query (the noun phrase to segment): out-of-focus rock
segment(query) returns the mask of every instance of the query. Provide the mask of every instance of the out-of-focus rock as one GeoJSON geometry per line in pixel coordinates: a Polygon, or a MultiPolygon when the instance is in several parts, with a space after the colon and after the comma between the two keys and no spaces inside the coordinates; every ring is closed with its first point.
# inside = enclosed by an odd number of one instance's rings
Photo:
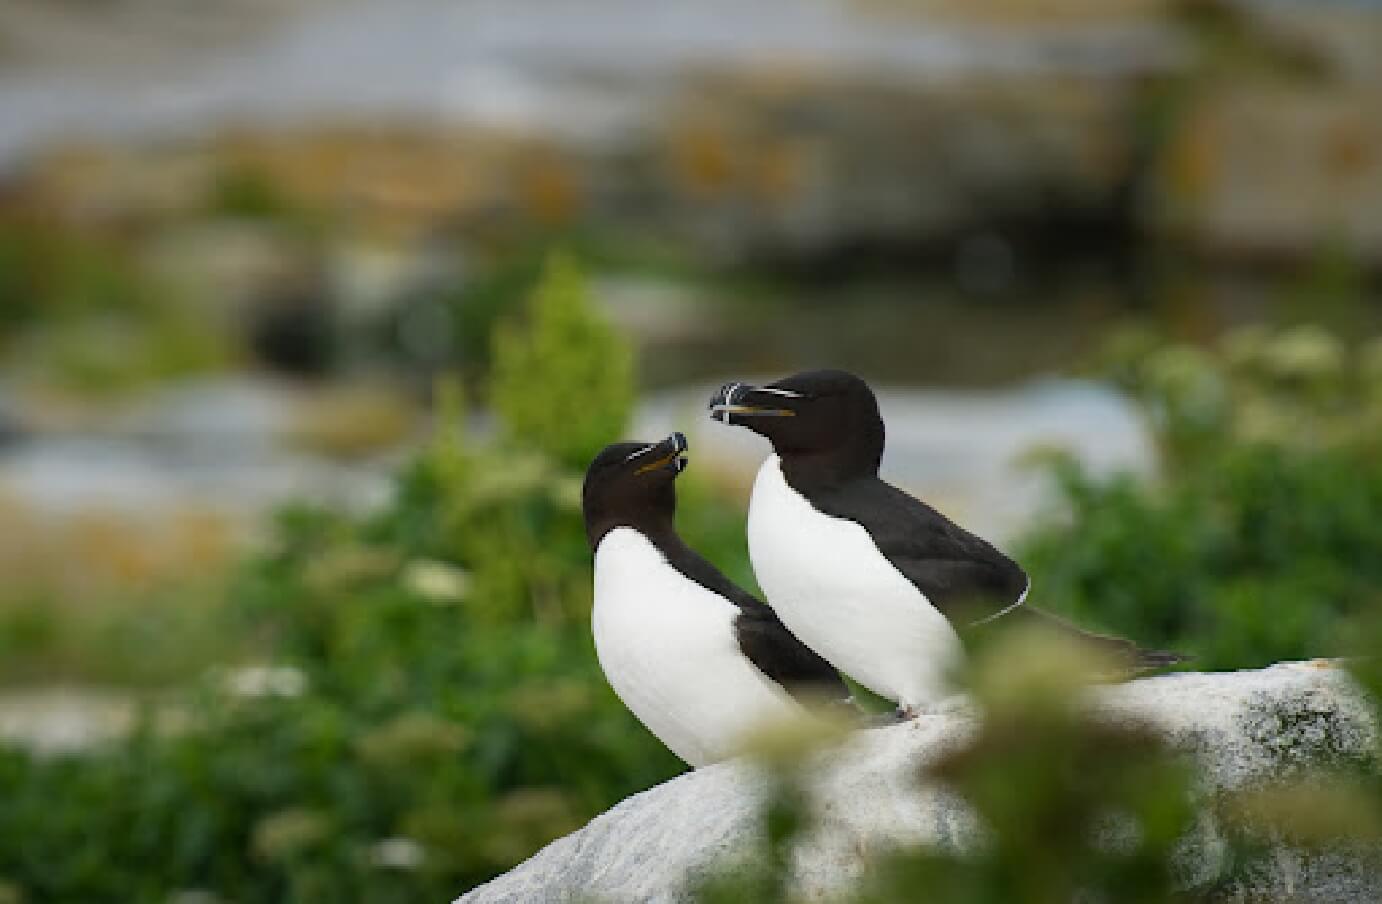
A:
{"type": "Polygon", "coordinates": [[[280,226],[244,220],[214,218],[204,222],[180,225],[161,234],[148,244],[144,252],[152,273],[184,297],[202,306],[202,313],[215,318],[225,329],[241,326],[248,315],[245,309],[266,287],[303,276],[309,265],[303,258],[302,244],[280,226]]]}
{"type": "MultiPolygon", "coordinates": [[[[1291,259],[1314,253],[1327,242],[1340,244],[1375,262],[1382,262],[1382,93],[1376,83],[1328,84],[1287,89],[1271,84],[1245,84],[1210,93],[1184,124],[1166,161],[1174,209],[1168,217],[1213,254],[1240,259],[1291,259]]],[[[1382,48],[1382,29],[1376,30],[1377,46],[1382,48]]],[[[1374,78],[1382,79],[1382,66],[1374,78]]]]}
{"type": "MultiPolygon", "coordinates": [[[[1330,662],[1281,664],[1265,670],[1218,674],[1181,674],[1137,681],[1100,691],[1091,702],[1093,711],[1107,719],[1148,722],[1175,748],[1193,755],[1199,767],[1198,795],[1209,801],[1216,792],[1239,789],[1297,773],[1309,764],[1372,759],[1378,734],[1367,707],[1342,671],[1330,662]]],[[[689,902],[689,886],[718,867],[730,865],[755,843],[770,778],[750,762],[734,761],[689,773],[629,799],[573,833],[552,843],[519,867],[457,899],[465,904],[525,904],[530,901],[689,902]]],[[[903,845],[934,845],[964,851],[980,837],[974,816],[960,799],[937,788],[915,784],[921,767],[973,734],[977,717],[962,709],[857,734],[846,746],[814,763],[806,789],[819,823],[792,853],[792,884],[804,900],[827,900],[849,887],[865,868],[869,853],[903,845]]],[[[1362,904],[1382,897],[1382,874],[1364,857],[1341,852],[1299,856],[1283,847],[1263,872],[1244,878],[1225,900],[1303,900],[1362,904]]],[[[1219,880],[1228,866],[1212,809],[1207,806],[1193,837],[1186,842],[1182,875],[1196,887],[1219,880]]]]}
{"type": "Polygon", "coordinates": [[[1008,0],[836,3],[712,0],[673,12],[632,0],[591,0],[561,6],[535,2],[324,6],[295,19],[279,40],[250,46],[203,69],[180,62],[179,76],[128,60],[110,63],[109,78],[76,82],[47,70],[0,81],[0,159],[28,161],[20,176],[47,206],[88,219],[196,213],[237,173],[276,187],[295,206],[416,240],[442,225],[472,237],[576,222],[660,233],[716,260],[758,253],[807,254],[872,242],[912,247],[986,223],[1092,215],[1126,225],[1179,226],[1211,248],[1306,256],[1328,229],[1380,260],[1377,53],[1382,13],[1355,4],[1175,3],[1170,0],[1059,0],[1033,7],[1008,0]],[[1149,140],[1165,107],[1148,89],[1163,78],[1196,80],[1166,142],[1149,140]],[[1211,40],[1203,57],[1183,13],[1193,6],[1206,18],[1246,24],[1243,50],[1211,40]],[[1140,205],[1155,165],[1166,163],[1181,191],[1172,214],[1140,205]],[[1309,62],[1325,81],[1310,89],[1271,68],[1309,62]],[[163,135],[198,136],[195,141],[159,142],[163,135]]]}

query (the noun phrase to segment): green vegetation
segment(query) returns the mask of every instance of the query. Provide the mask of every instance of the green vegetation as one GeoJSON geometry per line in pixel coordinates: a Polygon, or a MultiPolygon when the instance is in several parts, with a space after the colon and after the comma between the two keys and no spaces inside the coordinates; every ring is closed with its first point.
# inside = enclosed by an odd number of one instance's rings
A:
{"type": "MultiPolygon", "coordinates": [[[[516,430],[494,447],[472,445],[463,434],[459,391],[444,385],[437,437],[400,476],[395,504],[365,519],[303,508],[282,514],[273,550],[247,563],[211,617],[223,637],[225,664],[199,677],[190,692],[151,700],[143,730],[98,752],[47,758],[11,749],[0,751],[0,877],[33,900],[162,901],[177,890],[203,889],[223,900],[342,901],[441,900],[512,865],[620,799],[679,772],[681,764],[637,724],[607,688],[595,662],[588,624],[590,565],[579,508],[580,472],[530,446],[516,430]]],[[[506,360],[538,371],[504,376],[501,408],[586,438],[619,434],[630,403],[629,352],[622,344],[579,344],[557,361],[573,368],[565,377],[544,360],[522,359],[536,344],[512,334],[506,360]],[[571,384],[578,378],[595,388],[579,398],[546,392],[548,381],[571,384]]],[[[570,263],[553,265],[537,296],[530,335],[596,321],[570,263]]],[[[743,559],[736,514],[697,489],[696,516],[683,523],[689,537],[718,557],[743,559]]]]}
{"type": "MultiPolygon", "coordinates": [[[[1174,851],[1193,823],[1191,765],[1169,752],[1147,726],[1098,722],[1072,704],[1080,690],[1095,680],[1094,673],[1070,667],[1082,658],[1051,639],[1008,635],[997,639],[966,672],[965,680],[985,719],[974,738],[917,770],[916,781],[943,788],[969,803],[986,833],[963,855],[953,849],[905,848],[881,852],[845,901],[855,904],[891,904],[924,899],[969,904],[1055,904],[1077,900],[1147,902],[1179,901],[1174,851]]],[[[788,759],[770,742],[765,749],[777,790],[765,814],[761,850],[735,870],[706,882],[700,891],[701,904],[782,904],[796,900],[784,880],[792,846],[811,829],[812,816],[800,786],[800,740],[788,759]]]]}
{"type": "Polygon", "coordinates": [[[1132,335],[1116,345],[1109,366],[1115,377],[1142,402],[1160,444],[1165,471],[1157,482],[1123,476],[1096,480],[1065,459],[1054,462],[1063,511],[1022,543],[1020,557],[1033,573],[1037,604],[1149,644],[1195,652],[1199,669],[1236,668],[1338,653],[1341,623],[1376,608],[1382,592],[1382,387],[1377,378],[1378,343],[1351,350],[1317,327],[1297,327],[1277,333],[1251,328],[1227,335],[1215,354],[1132,335]]]}
{"type": "MultiPolygon", "coordinates": [[[[622,708],[599,674],[588,630],[590,563],[579,512],[580,468],[599,445],[621,435],[634,397],[630,349],[599,317],[571,260],[548,260],[528,310],[496,331],[489,385],[499,426],[492,443],[467,437],[460,383],[440,382],[436,435],[399,476],[392,504],[364,518],[302,507],[281,512],[270,549],[251,558],[198,609],[200,621],[167,636],[144,620],[103,628],[142,675],[183,676],[183,690],[147,695],[138,732],[93,751],[49,756],[0,747],[0,895],[24,900],[163,901],[183,890],[225,901],[440,901],[521,861],[549,840],[683,767],[622,708]],[[189,663],[210,655],[215,666],[189,673],[189,663]]],[[[1280,333],[1238,332],[1212,354],[1132,336],[1117,345],[1107,369],[1146,406],[1166,464],[1157,481],[1093,478],[1065,459],[1051,463],[1062,490],[1060,510],[1023,545],[1043,605],[1150,643],[1198,652],[1203,667],[1242,666],[1340,651],[1341,628],[1378,599],[1382,456],[1376,456],[1382,407],[1382,348],[1350,348],[1315,330],[1280,333]]],[[[1039,651],[1000,672],[978,662],[970,680],[989,717],[976,739],[926,772],[971,802],[993,837],[976,856],[905,850],[884,855],[857,890],[859,902],[909,901],[918,886],[951,901],[1065,901],[1085,892],[1119,900],[1170,900],[1176,893],[1171,851],[1189,823],[1187,768],[1140,729],[1090,725],[1053,703],[1075,680],[1039,651]],[[1141,826],[1132,844],[1108,848],[1091,839],[1110,810],[1141,826]]],[[[791,843],[810,823],[788,758],[767,820],[763,857],[702,889],[705,902],[787,900],[784,866],[791,843]]],[[[1322,840],[1359,836],[1382,812],[1372,779],[1351,776],[1223,805],[1246,812],[1242,862],[1252,859],[1251,831],[1295,816],[1327,794],[1356,801],[1338,820],[1309,822],[1322,840]]],[[[738,580],[749,581],[741,516],[692,475],[683,481],[682,532],[738,580]]],[[[62,636],[63,625],[0,622],[0,650],[32,652],[35,636],[62,636]]]]}
{"type": "MultiPolygon", "coordinates": [[[[578,284],[583,280],[566,258],[575,256],[596,272],[639,276],[714,289],[718,278],[694,267],[647,236],[605,235],[570,228],[555,236],[497,241],[493,246],[469,251],[464,278],[451,279],[419,295],[413,302],[439,310],[449,329],[441,361],[416,361],[417,352],[398,346],[397,323],[385,323],[384,351],[401,365],[435,367],[440,364],[463,375],[468,382],[483,386],[492,374],[493,356],[500,351],[493,338],[506,322],[512,334],[522,323],[524,306],[533,285],[549,267],[568,270],[567,283],[578,284]],[[568,252],[552,258],[546,249],[557,243],[568,252]]],[[[561,306],[560,295],[570,290],[554,284],[555,298],[539,302],[537,306],[561,306]]],[[[555,322],[548,329],[561,330],[566,328],[555,322]]],[[[626,353],[611,346],[614,354],[626,353]]],[[[605,331],[598,326],[591,326],[598,333],[605,331]]]]}
{"type": "MultiPolygon", "coordinates": [[[[1288,845],[1296,857],[1373,851],[1382,834],[1382,782],[1375,759],[1318,763],[1308,770],[1288,771],[1270,783],[1205,794],[1198,790],[1194,761],[1168,748],[1151,726],[1097,719],[1073,703],[1098,673],[1072,666],[1083,658],[1049,637],[1009,633],[984,650],[965,670],[964,682],[983,719],[974,736],[916,770],[916,782],[955,794],[978,818],[979,833],[938,847],[901,847],[876,853],[852,888],[838,899],[843,904],[901,904],[921,899],[972,904],[1065,904],[1070,901],[1181,902],[1185,904],[1263,899],[1247,891],[1288,845]],[[1183,845],[1203,843],[1208,830],[1221,834],[1224,845],[1210,851],[1212,870],[1191,869],[1183,845]]],[[[802,751],[829,747],[833,736],[825,731],[816,737],[766,738],[758,753],[773,781],[758,847],[698,887],[699,904],[796,904],[788,878],[793,848],[815,830],[815,814],[803,787],[802,751]]],[[[1382,688],[1377,658],[1357,660],[1354,674],[1375,696],[1382,688]]],[[[1375,653],[1382,641],[1375,619],[1363,621],[1352,651],[1375,653]]]]}
{"type": "Polygon", "coordinates": [[[141,309],[149,303],[148,292],[124,253],[110,241],[84,236],[36,218],[8,217],[0,222],[0,340],[8,339],[15,328],[42,319],[58,319],[92,313],[109,313],[141,309]]]}
{"type": "Polygon", "coordinates": [[[0,350],[12,367],[56,385],[84,392],[106,392],[156,380],[193,374],[225,365],[232,354],[226,341],[139,266],[128,249],[112,238],[92,236],[36,218],[0,217],[0,350]]]}
{"type": "Polygon", "coordinates": [[[574,468],[583,468],[626,424],[633,405],[632,352],[612,327],[590,312],[582,276],[570,259],[554,255],[547,263],[541,285],[532,302],[526,330],[507,323],[495,335],[494,373],[491,387],[492,403],[512,442],[518,447],[538,450],[574,468]]]}
{"type": "MultiPolygon", "coordinates": [[[[1020,557],[1034,574],[1035,604],[1149,643],[1193,652],[1204,669],[1259,666],[1283,659],[1350,654],[1355,675],[1376,699],[1382,699],[1382,630],[1375,614],[1382,595],[1382,379],[1382,345],[1376,340],[1350,348],[1316,327],[1302,326],[1276,331],[1253,328],[1232,333],[1210,352],[1133,332],[1113,343],[1102,367],[1142,404],[1161,448],[1163,468],[1157,479],[1094,478],[1066,456],[1046,456],[1060,492],[1054,513],[1023,542],[1020,557]]],[[[1382,839],[1382,779],[1374,761],[1322,763],[1314,770],[1202,801],[1227,835],[1219,876],[1192,888],[1177,870],[1177,846],[1195,831],[1193,763],[1171,754],[1145,726],[1098,723],[1069,709],[1072,690],[1090,679],[1069,667],[1078,658],[1033,638],[1007,637],[982,652],[964,678],[985,719],[975,739],[919,771],[916,779],[957,793],[978,816],[986,834],[972,852],[908,847],[878,856],[846,900],[852,904],[895,904],[926,897],[969,904],[1053,904],[1071,901],[1241,901],[1243,883],[1284,839],[1302,852],[1356,850],[1382,839]],[[1105,842],[1111,825],[1122,826],[1116,845],[1105,842]]],[[[784,904],[795,900],[786,880],[793,844],[812,830],[812,815],[793,769],[799,758],[783,762],[768,748],[777,790],[764,813],[761,848],[746,862],[702,885],[702,904],[784,904]]]]}
{"type": "Polygon", "coordinates": [[[208,213],[219,216],[250,219],[284,221],[305,216],[285,196],[280,186],[267,174],[252,167],[240,166],[228,166],[218,172],[207,200],[208,213]]]}

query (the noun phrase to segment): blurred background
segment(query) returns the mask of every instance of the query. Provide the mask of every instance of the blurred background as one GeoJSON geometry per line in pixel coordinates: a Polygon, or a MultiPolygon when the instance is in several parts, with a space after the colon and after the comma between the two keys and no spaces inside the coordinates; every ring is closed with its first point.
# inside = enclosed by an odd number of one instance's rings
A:
{"type": "Polygon", "coordinates": [[[589,564],[578,506],[583,465],[606,441],[688,432],[694,467],[682,485],[682,532],[728,573],[751,586],[741,527],[748,485],[766,446],[704,419],[703,400],[719,381],[845,366],[878,385],[890,436],[884,474],[1017,555],[1034,575],[1033,602],[1104,630],[1197,654],[1201,669],[1238,668],[1338,652],[1344,623],[1378,605],[1382,558],[1382,7],[1367,0],[970,0],[709,0],[673,5],[621,0],[347,1],[6,0],[0,22],[0,901],[444,900],[524,859],[543,843],[681,768],[621,707],[598,674],[589,637],[589,564]]]}

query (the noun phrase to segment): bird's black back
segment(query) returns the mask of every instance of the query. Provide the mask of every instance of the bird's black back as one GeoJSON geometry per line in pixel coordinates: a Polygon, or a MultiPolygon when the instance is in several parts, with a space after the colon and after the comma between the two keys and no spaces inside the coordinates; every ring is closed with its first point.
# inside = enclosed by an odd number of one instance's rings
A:
{"type": "Polygon", "coordinates": [[[955,524],[928,505],[876,477],[860,477],[839,485],[810,488],[803,494],[821,513],[859,523],[869,534],[878,550],[959,630],[1014,605],[1027,588],[1028,578],[1022,568],[986,541],[955,524]]]}

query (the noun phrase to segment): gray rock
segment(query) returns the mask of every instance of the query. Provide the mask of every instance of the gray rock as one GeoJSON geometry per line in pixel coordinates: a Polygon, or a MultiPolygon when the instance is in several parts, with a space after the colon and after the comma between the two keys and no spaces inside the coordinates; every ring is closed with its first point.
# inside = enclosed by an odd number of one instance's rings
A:
{"type": "MultiPolygon", "coordinates": [[[[870,16],[853,4],[766,0],[750,5],[724,0],[667,7],[630,0],[587,0],[578,4],[525,0],[505,3],[367,0],[351,4],[318,4],[299,16],[273,15],[284,23],[271,40],[247,41],[234,52],[189,55],[158,52],[146,36],[169,21],[185,24],[178,3],[132,4],[143,16],[67,17],[67,40],[49,44],[48,58],[0,76],[0,162],[62,135],[184,134],[247,122],[348,121],[357,117],[406,116],[601,136],[634,125],[666,96],[665,86],[689,68],[720,70],[754,60],[808,60],[819,66],[894,70],[922,75],[975,71],[1128,71],[1162,55],[1158,41],[1144,29],[1083,27],[1052,37],[1045,28],[996,37],[940,21],[870,16]],[[105,53],[73,37],[99,31],[105,53]],[[150,91],[171,79],[180,87],[175,95],[150,91]],[[89,77],[72,79],[72,60],[82,61],[89,77]]],[[[9,13],[8,3],[0,15],[19,47],[53,32],[9,13]]],[[[186,42],[183,27],[157,45],[175,49],[186,42]]],[[[236,0],[250,18],[256,0],[236,0]]]]}
{"type": "MultiPolygon", "coordinates": [[[[1144,721],[1157,727],[1173,746],[1196,755],[1203,793],[1238,788],[1272,777],[1288,775],[1312,763],[1372,757],[1378,735],[1370,711],[1342,670],[1329,661],[1281,664],[1264,670],[1211,674],[1189,673],[1150,678],[1097,691],[1090,704],[1110,719],[1144,721]]],[[[733,761],[686,774],[631,798],[547,847],[518,867],[457,899],[468,904],[594,900],[667,902],[687,900],[687,885],[753,846],[760,804],[769,788],[768,777],[749,761],[733,761]]],[[[917,767],[973,733],[976,717],[962,707],[912,722],[862,731],[811,767],[809,791],[819,825],[794,853],[794,881],[804,900],[819,900],[845,889],[860,873],[870,851],[898,843],[967,846],[978,831],[972,814],[952,795],[913,784],[917,767]]],[[[1249,900],[1382,901],[1382,873],[1345,854],[1306,856],[1284,849],[1241,891],[1249,900]]],[[[1183,875],[1196,885],[1221,875],[1223,843],[1208,812],[1188,845],[1183,875]]]]}

